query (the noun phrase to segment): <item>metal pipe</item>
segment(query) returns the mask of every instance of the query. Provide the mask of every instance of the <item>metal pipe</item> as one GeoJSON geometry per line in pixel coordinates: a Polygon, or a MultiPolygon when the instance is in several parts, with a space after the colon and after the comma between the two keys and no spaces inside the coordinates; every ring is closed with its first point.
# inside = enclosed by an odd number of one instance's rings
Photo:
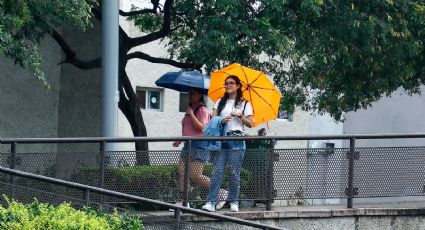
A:
{"type": "Polygon", "coordinates": [[[90,191],[91,190],[88,189],[84,190],[84,197],[86,206],[89,206],[90,204],[90,191]]]}
{"type": "MultiPolygon", "coordinates": [[[[115,0],[103,0],[102,3],[102,120],[102,128],[101,133],[103,137],[117,137],[118,123],[118,102],[119,98],[118,85],[118,72],[119,50],[119,1],[115,0]]],[[[117,143],[112,143],[105,146],[105,151],[116,151],[117,147],[117,143]]]]}
{"type": "Polygon", "coordinates": [[[350,141],[349,163],[348,174],[348,189],[347,208],[352,208],[353,206],[354,186],[353,188],[354,174],[354,170],[355,150],[355,138],[351,138],[350,141]]]}
{"type": "Polygon", "coordinates": [[[184,187],[183,202],[183,206],[187,207],[188,202],[189,198],[189,194],[190,180],[189,176],[190,174],[189,169],[190,171],[190,164],[192,152],[191,144],[192,142],[190,139],[187,143],[187,149],[188,153],[184,159],[185,164],[184,169],[184,187]]]}
{"type": "Polygon", "coordinates": [[[268,153],[268,158],[267,177],[267,195],[266,210],[269,211],[271,210],[272,204],[274,200],[274,180],[273,176],[274,172],[274,150],[275,140],[270,140],[268,153]]]}
{"type": "Polygon", "coordinates": [[[425,138],[425,133],[408,134],[374,134],[368,135],[364,134],[348,135],[330,135],[332,136],[324,135],[298,136],[261,136],[233,137],[157,137],[129,137],[121,138],[99,137],[88,137],[66,138],[2,138],[2,144],[10,144],[14,142],[21,144],[29,144],[68,143],[97,143],[104,140],[107,143],[116,142],[114,143],[131,142],[139,141],[160,142],[185,141],[191,140],[194,141],[209,141],[228,140],[230,139],[235,141],[252,140],[287,140],[285,141],[292,140],[348,140],[352,138],[359,139],[385,139],[408,138],[425,138]]]}
{"type": "MultiPolygon", "coordinates": [[[[105,150],[106,144],[105,142],[101,142],[100,145],[100,156],[99,154],[100,160],[100,166],[99,170],[100,176],[99,186],[100,188],[104,188],[105,169],[105,150]]],[[[104,197],[102,194],[100,197],[100,202],[102,205],[104,197]]]]}
{"type": "MultiPolygon", "coordinates": [[[[11,169],[15,169],[16,165],[16,143],[12,143],[11,146],[10,166],[11,169]]],[[[12,198],[14,198],[16,193],[15,182],[15,177],[12,175],[10,178],[10,182],[12,186],[11,185],[12,194],[12,198]]]]}

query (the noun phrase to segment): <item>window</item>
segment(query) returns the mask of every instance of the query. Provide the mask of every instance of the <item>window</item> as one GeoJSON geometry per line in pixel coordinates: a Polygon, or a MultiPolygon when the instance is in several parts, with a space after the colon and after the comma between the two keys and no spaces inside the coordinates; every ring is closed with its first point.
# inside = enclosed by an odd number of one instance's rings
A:
{"type": "Polygon", "coordinates": [[[137,97],[139,104],[142,109],[153,110],[162,110],[162,97],[163,91],[159,89],[143,88],[139,87],[138,86],[136,90],[137,92],[137,97]]]}
{"type": "Polygon", "coordinates": [[[282,119],[287,120],[291,122],[293,121],[293,115],[292,113],[287,111],[288,110],[281,109],[280,111],[279,109],[278,119],[282,119]]]}
{"type": "Polygon", "coordinates": [[[180,93],[179,106],[179,112],[186,112],[187,109],[189,104],[189,97],[188,93],[180,93]]]}

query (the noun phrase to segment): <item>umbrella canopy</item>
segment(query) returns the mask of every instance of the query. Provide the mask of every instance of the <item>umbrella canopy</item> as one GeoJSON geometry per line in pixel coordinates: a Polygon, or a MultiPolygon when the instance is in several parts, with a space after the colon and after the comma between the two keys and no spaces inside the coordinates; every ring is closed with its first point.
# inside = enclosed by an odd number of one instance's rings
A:
{"type": "Polygon", "coordinates": [[[242,86],[243,98],[247,100],[252,104],[253,110],[253,125],[255,126],[273,119],[277,118],[278,114],[281,96],[280,93],[273,83],[263,72],[246,67],[239,64],[233,64],[231,65],[211,73],[211,81],[208,96],[214,101],[215,101],[224,96],[225,90],[224,83],[226,78],[230,75],[235,75],[241,80],[242,86]]]}
{"type": "Polygon", "coordinates": [[[155,83],[158,86],[171,89],[176,90],[180,92],[188,92],[192,88],[196,88],[200,89],[202,93],[207,94],[210,83],[210,77],[201,73],[197,71],[190,71],[188,72],[169,72],[160,77],[155,83]]]}

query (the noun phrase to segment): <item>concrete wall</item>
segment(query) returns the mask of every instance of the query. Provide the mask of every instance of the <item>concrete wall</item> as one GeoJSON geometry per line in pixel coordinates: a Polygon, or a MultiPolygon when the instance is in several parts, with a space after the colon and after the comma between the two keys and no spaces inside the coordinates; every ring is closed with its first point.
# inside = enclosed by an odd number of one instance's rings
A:
{"type": "MultiPolygon", "coordinates": [[[[425,133],[425,123],[423,119],[425,112],[425,96],[421,95],[417,95],[409,96],[404,90],[399,89],[390,96],[392,97],[386,97],[372,104],[371,108],[359,110],[355,112],[346,113],[346,120],[344,124],[344,134],[368,134],[391,133],[425,133]]],[[[397,139],[393,140],[362,140],[356,141],[356,146],[360,147],[361,146],[400,146],[423,145],[423,139],[412,139],[408,140],[404,139],[397,139]]],[[[420,89],[425,90],[425,86],[420,89]]]]}
{"type": "MultiPolygon", "coordinates": [[[[59,49],[50,37],[46,37],[42,42],[39,48],[43,59],[42,69],[52,89],[45,89],[41,82],[34,77],[30,72],[17,65],[9,58],[0,57],[0,123],[0,137],[4,138],[23,137],[56,137],[58,129],[58,109],[59,105],[60,77],[61,66],[56,65],[61,59],[61,54],[59,49]]],[[[17,152],[56,152],[56,145],[18,145],[17,152]]],[[[42,155],[36,160],[49,162],[53,156],[42,155]]],[[[0,145],[0,152],[4,152],[8,153],[10,150],[10,145],[0,145]]],[[[22,163],[18,168],[26,167],[29,164],[27,159],[22,159],[22,163]]],[[[6,164],[6,156],[2,154],[0,160],[2,165],[6,164]]]]}
{"type": "MultiPolygon", "coordinates": [[[[58,137],[96,137],[101,136],[101,68],[90,70],[81,70],[69,64],[63,64],[61,71],[60,91],[59,98],[60,102],[58,110],[59,117],[58,122],[58,137]]],[[[59,178],[63,175],[70,175],[70,172],[75,170],[81,167],[88,166],[92,167],[97,165],[97,155],[99,151],[99,144],[58,144],[58,153],[56,161],[59,178]],[[77,155],[76,152],[85,152],[77,155]],[[72,155],[68,152],[74,152],[72,155]]],[[[101,28],[100,23],[94,23],[94,27],[86,32],[82,32],[71,26],[65,27],[62,33],[71,47],[77,52],[79,58],[83,60],[90,60],[101,56],[101,28]]]]}

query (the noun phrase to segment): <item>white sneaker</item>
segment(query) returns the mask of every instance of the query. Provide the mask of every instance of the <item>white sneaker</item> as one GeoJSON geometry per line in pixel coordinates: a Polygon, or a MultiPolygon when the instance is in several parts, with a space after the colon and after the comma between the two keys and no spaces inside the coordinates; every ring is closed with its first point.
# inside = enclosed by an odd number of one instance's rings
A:
{"type": "Polygon", "coordinates": [[[226,201],[219,201],[216,206],[216,210],[219,210],[223,208],[226,203],[226,201]]]}
{"type": "Polygon", "coordinates": [[[206,204],[202,206],[202,209],[210,212],[215,212],[215,206],[212,204],[214,203],[208,202],[206,204]]]}
{"type": "MultiPolygon", "coordinates": [[[[183,207],[183,202],[176,202],[175,205],[183,207]]],[[[186,206],[188,208],[190,208],[190,206],[188,202],[186,206]]],[[[176,210],[172,209],[169,209],[169,211],[173,212],[176,210]]]]}
{"type": "Polygon", "coordinates": [[[233,202],[231,203],[230,204],[230,211],[234,212],[238,212],[239,211],[238,206],[239,205],[233,202]]]}
{"type": "Polygon", "coordinates": [[[220,189],[219,191],[218,198],[219,201],[216,206],[216,210],[222,209],[224,206],[228,197],[228,191],[224,189],[220,189]]]}

